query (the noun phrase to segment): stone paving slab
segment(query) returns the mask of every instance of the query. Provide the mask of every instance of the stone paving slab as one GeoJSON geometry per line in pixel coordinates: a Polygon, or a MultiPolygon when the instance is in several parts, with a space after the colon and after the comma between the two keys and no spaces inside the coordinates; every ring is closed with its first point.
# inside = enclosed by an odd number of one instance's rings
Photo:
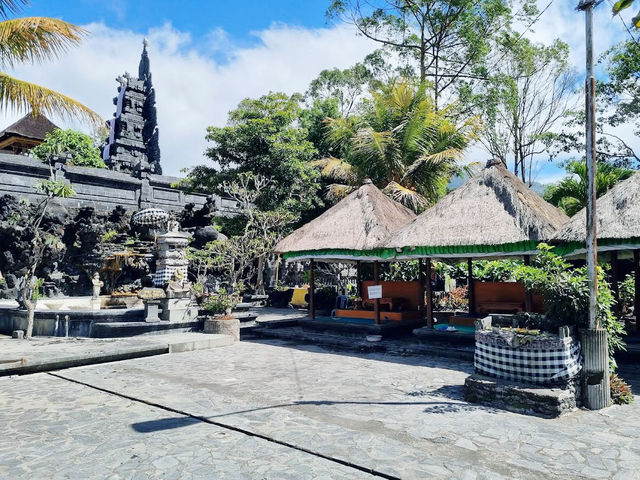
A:
{"type": "Polygon", "coordinates": [[[234,344],[231,336],[187,332],[170,334],[108,339],[44,337],[35,337],[30,340],[18,340],[0,336],[0,376],[31,373],[127,359],[155,355],[221,347],[234,344]]]}
{"type": "Polygon", "coordinates": [[[298,451],[141,404],[100,392],[41,373],[22,377],[0,378],[0,423],[2,430],[0,441],[0,478],[4,480],[37,479],[110,479],[216,480],[221,479],[367,479],[371,475],[298,451]]]}
{"type": "MultiPolygon", "coordinates": [[[[142,400],[157,403],[234,428],[240,428],[309,449],[325,455],[372,468],[397,478],[533,479],[640,478],[640,406],[611,407],[600,412],[577,411],[554,420],[525,416],[467,403],[463,399],[463,381],[472,370],[472,363],[462,360],[378,354],[339,354],[308,345],[296,348],[275,342],[259,343],[242,342],[230,349],[220,349],[148,358],[67,370],[58,375],[142,400]]],[[[41,407],[55,412],[63,406],[49,400],[41,407]]],[[[309,478],[310,469],[298,470],[298,478],[309,478]]],[[[2,391],[10,391],[11,385],[5,384],[2,391]]],[[[274,478],[289,470],[283,467],[274,478]]]]}

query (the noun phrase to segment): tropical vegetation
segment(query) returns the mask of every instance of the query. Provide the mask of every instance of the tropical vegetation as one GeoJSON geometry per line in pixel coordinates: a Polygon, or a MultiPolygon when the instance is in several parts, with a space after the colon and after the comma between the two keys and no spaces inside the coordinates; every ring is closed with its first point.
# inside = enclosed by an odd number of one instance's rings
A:
{"type": "Polygon", "coordinates": [[[44,162],[50,162],[51,159],[65,155],[69,156],[67,163],[72,165],[99,168],[107,168],[96,145],[91,137],[81,132],[69,129],[69,130],[56,129],[46,134],[44,142],[30,150],[30,154],[44,162]]]}
{"type": "Polygon", "coordinates": [[[35,63],[54,59],[65,52],[71,47],[78,45],[87,34],[84,29],[59,19],[40,17],[9,18],[10,14],[15,14],[28,2],[24,0],[0,0],[0,63],[4,69],[0,73],[0,108],[24,112],[31,111],[36,115],[59,115],[80,118],[98,125],[103,121],[98,114],[76,100],[48,88],[21,80],[10,75],[4,70],[22,63],[35,63]]]}

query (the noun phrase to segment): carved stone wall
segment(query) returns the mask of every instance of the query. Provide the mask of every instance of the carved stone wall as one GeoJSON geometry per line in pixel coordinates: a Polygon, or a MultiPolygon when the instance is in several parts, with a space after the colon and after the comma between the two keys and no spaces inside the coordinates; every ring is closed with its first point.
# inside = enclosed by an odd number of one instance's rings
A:
{"type": "MultiPolygon", "coordinates": [[[[110,210],[119,205],[128,210],[135,210],[152,207],[162,208],[166,210],[179,210],[189,203],[201,207],[206,203],[207,195],[186,193],[171,187],[179,178],[151,174],[141,179],[135,178],[128,174],[110,170],[57,164],[55,171],[56,179],[70,184],[76,193],[73,197],[64,200],[64,205],[70,208],[93,207],[97,210],[110,210]]],[[[4,153],[0,153],[0,195],[9,194],[34,201],[43,198],[35,189],[36,183],[49,178],[50,173],[48,165],[29,157],[4,153]]],[[[217,215],[233,215],[237,210],[235,201],[214,195],[217,215]]]]}

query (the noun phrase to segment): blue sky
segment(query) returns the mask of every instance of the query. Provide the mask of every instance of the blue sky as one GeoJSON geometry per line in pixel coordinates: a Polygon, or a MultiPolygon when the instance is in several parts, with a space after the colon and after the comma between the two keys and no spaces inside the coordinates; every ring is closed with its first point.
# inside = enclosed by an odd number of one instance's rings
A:
{"type": "MultiPolygon", "coordinates": [[[[346,68],[361,60],[377,46],[357,34],[345,24],[327,23],[324,13],[331,0],[181,0],[32,0],[22,14],[58,17],[85,27],[91,33],[86,41],[56,62],[40,65],[19,67],[13,73],[20,78],[49,86],[83,102],[108,119],[113,113],[112,99],[116,91],[115,77],[127,71],[136,72],[143,36],[150,39],[151,66],[157,94],[162,160],[165,173],[179,176],[181,168],[207,162],[204,158],[206,126],[224,126],[229,111],[243,98],[260,96],[271,91],[304,92],[310,81],[326,68],[346,68]]],[[[573,9],[578,0],[556,0],[527,36],[547,44],[558,37],[571,46],[571,62],[580,73],[584,67],[584,17],[573,9]]],[[[627,35],[618,19],[612,19],[606,1],[596,12],[596,51],[601,52],[627,35]]],[[[543,182],[555,181],[562,177],[563,169],[541,159],[537,180],[543,182]]],[[[474,147],[466,157],[471,161],[486,162],[488,155],[479,147],[474,147]]],[[[9,125],[19,114],[3,112],[0,116],[0,125],[9,125]]],[[[63,126],[80,127],[62,119],[53,119],[63,126]]],[[[538,0],[540,8],[546,6],[549,0],[538,0]]],[[[640,143],[634,136],[629,138],[639,147],[640,143]]],[[[631,129],[623,130],[626,135],[631,135],[631,129]]]]}
{"type": "Polygon", "coordinates": [[[311,28],[320,28],[326,25],[325,13],[329,0],[184,0],[180,1],[160,0],[155,1],[147,0],[128,1],[124,0],[32,0],[32,4],[24,13],[58,17],[76,24],[86,24],[94,22],[101,22],[112,28],[121,29],[129,29],[139,32],[145,32],[164,23],[171,23],[177,30],[189,32],[196,40],[204,40],[211,30],[221,26],[237,43],[246,44],[258,41],[251,33],[269,28],[274,23],[311,28]]]}

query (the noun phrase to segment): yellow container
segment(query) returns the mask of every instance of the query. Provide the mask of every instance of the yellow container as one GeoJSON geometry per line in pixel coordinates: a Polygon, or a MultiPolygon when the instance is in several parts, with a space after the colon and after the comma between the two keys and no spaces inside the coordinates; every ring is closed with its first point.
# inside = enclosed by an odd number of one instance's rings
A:
{"type": "Polygon", "coordinates": [[[308,286],[298,288],[294,288],[294,293],[291,301],[291,305],[295,307],[302,307],[306,308],[308,305],[305,300],[305,296],[308,292],[308,286]]]}

